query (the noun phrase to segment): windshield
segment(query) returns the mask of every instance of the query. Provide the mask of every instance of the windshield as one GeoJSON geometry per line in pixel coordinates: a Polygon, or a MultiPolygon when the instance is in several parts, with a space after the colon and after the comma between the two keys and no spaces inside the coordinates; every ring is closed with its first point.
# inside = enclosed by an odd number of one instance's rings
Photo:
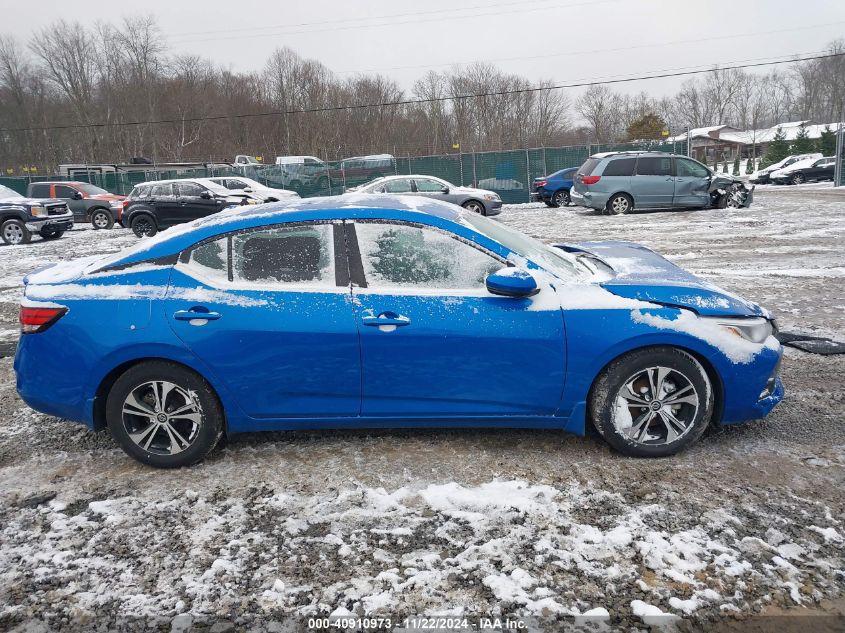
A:
{"type": "Polygon", "coordinates": [[[13,190],[5,186],[0,185],[0,199],[13,198],[21,197],[21,195],[13,190]]]}
{"type": "Polygon", "coordinates": [[[90,184],[84,183],[76,185],[77,188],[87,194],[91,195],[95,195],[108,194],[108,191],[99,187],[90,184]]]}
{"type": "Polygon", "coordinates": [[[547,269],[558,277],[564,280],[574,279],[582,276],[590,270],[586,265],[582,264],[575,258],[559,249],[552,247],[500,223],[476,214],[464,214],[463,219],[479,232],[503,245],[518,255],[527,259],[547,269]]]}

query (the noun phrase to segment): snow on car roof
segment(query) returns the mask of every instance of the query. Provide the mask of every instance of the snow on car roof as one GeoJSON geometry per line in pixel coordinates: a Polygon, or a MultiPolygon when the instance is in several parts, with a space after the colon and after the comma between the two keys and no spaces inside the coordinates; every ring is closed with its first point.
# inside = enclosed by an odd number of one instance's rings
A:
{"type": "Polygon", "coordinates": [[[288,222],[367,216],[367,211],[383,211],[386,218],[389,214],[412,214],[406,219],[413,219],[414,215],[423,214],[462,224],[463,210],[455,205],[429,198],[409,196],[357,194],[338,196],[288,200],[280,202],[230,208],[206,217],[162,231],[152,238],[144,239],[136,245],[112,256],[96,262],[92,269],[131,264],[174,254],[201,240],[226,232],[272,224],[280,220],[288,222]]]}

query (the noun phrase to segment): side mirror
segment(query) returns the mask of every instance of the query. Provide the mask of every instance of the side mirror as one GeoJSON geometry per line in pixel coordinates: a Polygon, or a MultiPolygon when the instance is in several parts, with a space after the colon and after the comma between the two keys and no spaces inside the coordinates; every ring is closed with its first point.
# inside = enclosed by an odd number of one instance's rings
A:
{"type": "Polygon", "coordinates": [[[79,200],[83,199],[83,195],[82,193],[78,191],[74,191],[74,192],[71,197],[71,198],[75,200],[79,200]]]}
{"type": "Polygon", "coordinates": [[[489,275],[485,281],[487,289],[491,294],[509,297],[528,297],[539,293],[539,288],[533,276],[525,270],[513,267],[505,267],[489,275]]]}
{"type": "Polygon", "coordinates": [[[201,193],[200,196],[203,199],[212,199],[213,195],[210,191],[206,190],[201,193]]]}
{"type": "Polygon", "coordinates": [[[252,188],[247,187],[242,190],[247,193],[252,193],[252,188]]]}
{"type": "Polygon", "coordinates": [[[440,191],[444,194],[449,194],[450,190],[449,187],[445,186],[440,191]]]}

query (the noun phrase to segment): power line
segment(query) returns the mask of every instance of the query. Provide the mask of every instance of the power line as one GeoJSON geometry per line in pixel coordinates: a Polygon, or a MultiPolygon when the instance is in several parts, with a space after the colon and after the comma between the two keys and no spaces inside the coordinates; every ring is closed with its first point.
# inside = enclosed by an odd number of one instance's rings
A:
{"type": "MultiPolygon", "coordinates": [[[[253,32],[270,29],[287,29],[312,26],[323,26],[333,24],[342,24],[346,25],[352,22],[364,21],[370,23],[374,20],[388,20],[394,18],[415,17],[419,16],[444,14],[451,17],[457,12],[515,6],[525,7],[526,5],[541,4],[552,4],[552,6],[542,8],[567,8],[571,6],[581,6],[587,4],[596,4],[587,2],[580,2],[576,4],[561,5],[555,0],[523,0],[514,2],[492,3],[462,7],[454,7],[447,9],[389,14],[374,17],[372,16],[352,17],[333,20],[322,20],[318,22],[307,22],[246,27],[229,29],[219,29],[203,31],[195,31],[176,33],[172,34],[178,39],[198,35],[212,35],[220,33],[227,34],[235,32],[253,32]]],[[[607,2],[617,2],[620,0],[603,0],[607,2]]],[[[460,18],[473,16],[454,16],[460,18]]],[[[248,33],[242,37],[250,35],[248,33]]]]}
{"type": "Polygon", "coordinates": [[[617,84],[653,79],[687,76],[711,72],[770,66],[788,63],[793,63],[845,56],[845,52],[793,58],[789,60],[781,60],[739,64],[714,68],[661,73],[598,81],[588,80],[581,82],[498,91],[422,99],[410,99],[388,102],[321,107],[292,110],[281,110],[258,113],[231,114],[174,119],[164,119],[140,121],[58,125],[21,128],[0,128],[0,133],[65,130],[70,129],[87,129],[111,127],[123,127],[143,125],[151,125],[251,118],[364,109],[463,100],[467,99],[530,93],[590,86],[617,84]]]}
{"type": "Polygon", "coordinates": [[[587,50],[581,50],[550,54],[487,59],[480,59],[461,62],[448,62],[442,63],[374,68],[359,70],[346,70],[332,71],[336,74],[351,74],[390,71],[420,69],[450,66],[463,66],[478,63],[495,63],[511,61],[523,61],[559,57],[580,56],[611,52],[619,52],[665,46],[704,42],[737,38],[744,38],[829,27],[834,25],[845,24],[845,20],[836,22],[784,29],[759,32],[750,32],[693,39],[689,39],[641,44],[632,46],[587,50]]]}
{"type": "MultiPolygon", "coordinates": [[[[324,28],[312,28],[301,30],[283,31],[268,33],[247,34],[228,36],[218,36],[210,38],[177,38],[172,42],[177,44],[207,42],[217,42],[223,40],[236,40],[246,38],[276,37],[303,34],[365,29],[408,24],[416,24],[442,21],[445,17],[441,16],[421,19],[417,17],[408,20],[377,22],[386,18],[371,18],[366,22],[350,25],[346,25],[347,20],[337,21],[345,24],[341,26],[324,28]]],[[[497,11],[477,12],[471,15],[463,16],[454,16],[460,18],[477,18],[517,13],[521,14],[545,10],[567,9],[577,7],[620,2],[622,0],[591,0],[559,6],[525,7],[525,3],[508,3],[520,5],[518,8],[506,11],[497,11]]],[[[450,16],[455,10],[443,10],[439,12],[450,16]]],[[[482,6],[473,8],[485,9],[495,5],[482,6]]],[[[419,14],[406,14],[410,16],[426,14],[426,11],[419,14]]],[[[309,23],[317,26],[321,23],[309,23]]]]}

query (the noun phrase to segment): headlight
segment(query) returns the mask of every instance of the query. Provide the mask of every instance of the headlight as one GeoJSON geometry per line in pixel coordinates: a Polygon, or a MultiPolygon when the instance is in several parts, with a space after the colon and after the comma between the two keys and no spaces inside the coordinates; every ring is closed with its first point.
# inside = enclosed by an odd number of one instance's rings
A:
{"type": "Polygon", "coordinates": [[[46,208],[41,206],[30,206],[30,214],[34,217],[47,217],[48,213],[46,208]]]}
{"type": "Polygon", "coordinates": [[[486,194],[482,196],[484,199],[492,201],[497,201],[501,198],[496,194],[486,194]]]}
{"type": "Polygon", "coordinates": [[[749,341],[756,343],[762,343],[771,335],[775,332],[772,322],[762,317],[746,318],[728,318],[716,317],[711,319],[728,331],[749,341]]]}

